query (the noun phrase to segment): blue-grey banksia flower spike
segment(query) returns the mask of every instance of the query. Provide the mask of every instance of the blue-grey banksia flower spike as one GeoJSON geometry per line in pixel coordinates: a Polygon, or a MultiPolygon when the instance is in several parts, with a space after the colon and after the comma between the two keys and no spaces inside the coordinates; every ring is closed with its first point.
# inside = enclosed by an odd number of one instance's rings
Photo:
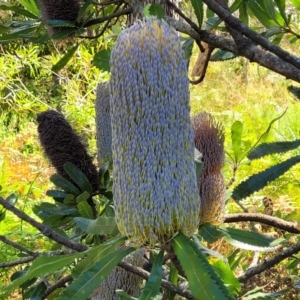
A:
{"type": "Polygon", "coordinates": [[[97,89],[95,106],[96,114],[96,132],[97,146],[98,162],[100,167],[107,162],[111,160],[112,156],[111,143],[111,126],[110,107],[109,84],[108,82],[98,83],[97,89]]]}
{"type": "Polygon", "coordinates": [[[111,55],[110,103],[112,126],[112,141],[113,173],[114,183],[113,188],[116,219],[120,232],[130,238],[132,242],[138,245],[147,244],[166,243],[178,230],[190,236],[198,226],[200,205],[199,194],[197,188],[194,160],[194,135],[191,128],[189,98],[189,84],[187,74],[187,66],[177,33],[164,21],[151,18],[135,23],[120,34],[111,55]]]}

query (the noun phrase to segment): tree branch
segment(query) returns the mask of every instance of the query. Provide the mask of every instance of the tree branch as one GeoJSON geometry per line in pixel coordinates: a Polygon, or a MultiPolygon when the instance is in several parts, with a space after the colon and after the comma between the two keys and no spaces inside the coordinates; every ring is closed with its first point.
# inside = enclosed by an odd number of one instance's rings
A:
{"type": "Polygon", "coordinates": [[[238,213],[234,214],[229,214],[225,215],[224,223],[242,222],[247,221],[258,222],[264,224],[269,225],[276,228],[287,231],[287,232],[299,234],[300,232],[300,224],[297,223],[299,222],[286,221],[279,218],[259,213],[238,213]]]}
{"type": "Polygon", "coordinates": [[[64,287],[66,283],[72,281],[73,279],[74,278],[70,275],[67,275],[59,280],[54,284],[47,288],[47,289],[43,295],[42,295],[41,299],[45,299],[52,293],[57,289],[60,288],[64,287]]]}
{"type": "Polygon", "coordinates": [[[33,261],[36,257],[37,256],[31,256],[29,257],[25,257],[18,260],[13,261],[9,262],[0,263],[0,268],[3,268],[15,266],[26,263],[33,261]]]}
{"type": "Polygon", "coordinates": [[[16,249],[20,250],[20,251],[28,254],[29,255],[33,256],[37,256],[37,253],[33,252],[34,251],[29,250],[15,242],[11,241],[5,237],[1,235],[0,236],[0,241],[4,242],[6,244],[11,246],[16,249]]]}
{"type": "Polygon", "coordinates": [[[21,219],[30,224],[37,229],[45,236],[68,248],[75,250],[78,252],[82,252],[88,249],[88,247],[78,243],[76,243],[58,234],[49,227],[45,225],[38,222],[12,205],[7,201],[5,201],[1,196],[0,199],[0,205],[1,205],[5,208],[13,213],[21,219]]]}
{"type": "Polygon", "coordinates": [[[246,52],[240,53],[235,43],[230,39],[219,36],[217,36],[199,28],[195,30],[194,26],[193,28],[187,24],[169,17],[166,17],[167,22],[172,26],[178,31],[187,34],[191,37],[196,40],[201,40],[211,45],[211,46],[229,51],[235,54],[243,56],[247,58],[252,62],[255,62],[264,67],[281,75],[300,83],[300,70],[276,56],[268,52],[253,44],[250,45],[246,52]]]}
{"type": "Polygon", "coordinates": [[[260,264],[247,270],[243,275],[238,278],[239,281],[244,283],[245,282],[252,277],[266,270],[271,268],[283,260],[299,252],[300,250],[300,243],[298,243],[282,251],[278,254],[270,258],[266,259],[260,264]]]}
{"type": "MultiPolygon", "coordinates": [[[[190,291],[186,290],[174,285],[168,281],[163,279],[161,285],[163,287],[179,295],[184,297],[189,300],[195,300],[195,298],[191,293],[190,291]]],[[[119,268],[120,267],[136,275],[137,275],[146,280],[150,277],[150,273],[139,267],[134,266],[126,262],[123,261],[118,264],[119,268]]]]}
{"type": "Polygon", "coordinates": [[[267,50],[275,54],[283,60],[294,66],[300,70],[300,62],[299,58],[293,55],[268,41],[268,40],[259,34],[249,28],[244,24],[237,18],[233,16],[230,12],[223,8],[223,7],[213,0],[203,0],[203,2],[225,22],[232,28],[233,28],[256,43],[260,45],[267,50]]]}
{"type": "Polygon", "coordinates": [[[83,25],[84,28],[89,27],[94,25],[99,24],[112,19],[115,18],[132,13],[132,9],[130,8],[126,8],[121,11],[114,13],[110,15],[88,21],[84,24],[83,25]]]}

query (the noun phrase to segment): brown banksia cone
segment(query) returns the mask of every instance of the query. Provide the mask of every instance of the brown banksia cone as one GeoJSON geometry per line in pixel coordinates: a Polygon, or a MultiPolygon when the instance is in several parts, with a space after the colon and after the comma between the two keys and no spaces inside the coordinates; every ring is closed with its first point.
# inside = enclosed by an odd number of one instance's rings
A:
{"type": "MultiPolygon", "coordinates": [[[[60,20],[69,21],[75,24],[77,19],[80,8],[79,0],[40,0],[38,1],[42,17],[44,23],[47,24],[49,20],[60,20]]],[[[50,36],[61,31],[64,27],[55,27],[47,26],[47,29],[50,36]]]]}
{"type": "Polygon", "coordinates": [[[111,126],[110,107],[109,82],[105,82],[103,83],[99,83],[97,88],[96,97],[95,107],[96,113],[96,134],[98,157],[98,162],[99,166],[101,166],[112,159],[112,141],[111,126]]]}
{"type": "Polygon", "coordinates": [[[208,222],[216,225],[222,223],[224,214],[226,186],[221,170],[223,166],[225,158],[224,143],[224,130],[221,124],[219,124],[209,113],[203,112],[194,117],[192,120],[192,125],[195,135],[195,147],[203,154],[203,169],[198,184],[201,202],[200,217],[200,224],[208,222]]]}
{"type": "Polygon", "coordinates": [[[70,181],[71,180],[65,171],[63,166],[66,162],[70,162],[83,172],[91,184],[94,192],[98,191],[99,187],[99,180],[97,168],[93,163],[92,158],[88,153],[86,147],[82,141],[81,137],[78,135],[61,113],[53,110],[49,110],[38,114],[37,118],[39,139],[46,155],[58,173],[59,174],[70,181]]]}

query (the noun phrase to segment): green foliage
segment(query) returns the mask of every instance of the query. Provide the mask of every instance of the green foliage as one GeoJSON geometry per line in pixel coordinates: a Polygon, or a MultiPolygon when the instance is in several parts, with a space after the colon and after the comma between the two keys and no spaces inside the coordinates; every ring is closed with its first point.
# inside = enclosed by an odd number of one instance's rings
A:
{"type": "Polygon", "coordinates": [[[213,268],[210,266],[202,252],[194,243],[185,236],[180,233],[173,238],[172,243],[175,253],[178,257],[186,275],[189,281],[189,286],[192,292],[196,299],[208,300],[211,299],[223,299],[225,300],[234,299],[227,289],[222,281],[215,272],[213,268]],[[199,290],[201,290],[201,295],[199,294],[199,290]]]}

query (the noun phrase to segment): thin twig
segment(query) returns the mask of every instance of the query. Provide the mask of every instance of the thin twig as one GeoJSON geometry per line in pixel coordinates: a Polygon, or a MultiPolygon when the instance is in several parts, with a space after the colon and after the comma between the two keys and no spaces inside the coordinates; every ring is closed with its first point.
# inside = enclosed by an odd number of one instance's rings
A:
{"type": "Polygon", "coordinates": [[[10,262],[0,263],[0,268],[5,268],[15,266],[26,263],[33,261],[36,257],[35,256],[31,256],[29,257],[25,257],[18,260],[12,261],[10,262]]]}
{"type": "Polygon", "coordinates": [[[271,268],[285,259],[292,256],[300,251],[300,243],[298,243],[282,251],[278,254],[270,258],[266,259],[260,264],[254,267],[247,270],[243,275],[238,278],[239,281],[244,283],[245,282],[252,277],[266,270],[271,268]]]}
{"type": "Polygon", "coordinates": [[[299,234],[300,232],[300,225],[296,222],[282,220],[282,219],[275,217],[259,213],[238,213],[234,214],[229,214],[225,215],[225,218],[224,223],[245,222],[245,221],[258,222],[264,224],[269,225],[276,228],[287,231],[287,232],[299,234]]]}
{"type": "Polygon", "coordinates": [[[42,295],[41,299],[45,299],[52,293],[57,289],[60,288],[65,287],[66,283],[70,282],[74,279],[73,278],[71,275],[67,275],[59,280],[54,284],[47,288],[47,289],[43,295],[42,295]]]}
{"type": "Polygon", "coordinates": [[[1,241],[6,244],[11,246],[16,249],[20,250],[22,252],[26,253],[31,256],[37,256],[38,254],[32,251],[27,249],[19,244],[12,241],[11,241],[2,235],[0,235],[0,241],[1,241]]]}
{"type": "Polygon", "coordinates": [[[115,18],[132,13],[132,9],[131,8],[127,8],[123,10],[112,14],[110,15],[88,21],[83,25],[84,28],[89,27],[94,25],[99,24],[112,19],[115,18]]]}
{"type": "Polygon", "coordinates": [[[12,205],[7,201],[5,201],[1,196],[0,198],[0,205],[1,205],[5,208],[13,213],[21,219],[30,224],[37,229],[45,236],[55,241],[60,244],[65,246],[78,252],[82,252],[88,249],[88,247],[78,243],[72,241],[62,236],[54,231],[49,227],[45,225],[38,222],[23,212],[12,205]]]}
{"type": "MultiPolygon", "coordinates": [[[[184,297],[189,300],[195,300],[194,296],[193,296],[189,290],[185,290],[179,287],[174,285],[168,281],[163,279],[161,285],[163,287],[179,295],[184,297]]],[[[123,261],[118,264],[119,268],[120,267],[136,275],[137,275],[146,280],[150,277],[150,273],[146,271],[139,267],[134,266],[126,262],[123,261]]]]}

